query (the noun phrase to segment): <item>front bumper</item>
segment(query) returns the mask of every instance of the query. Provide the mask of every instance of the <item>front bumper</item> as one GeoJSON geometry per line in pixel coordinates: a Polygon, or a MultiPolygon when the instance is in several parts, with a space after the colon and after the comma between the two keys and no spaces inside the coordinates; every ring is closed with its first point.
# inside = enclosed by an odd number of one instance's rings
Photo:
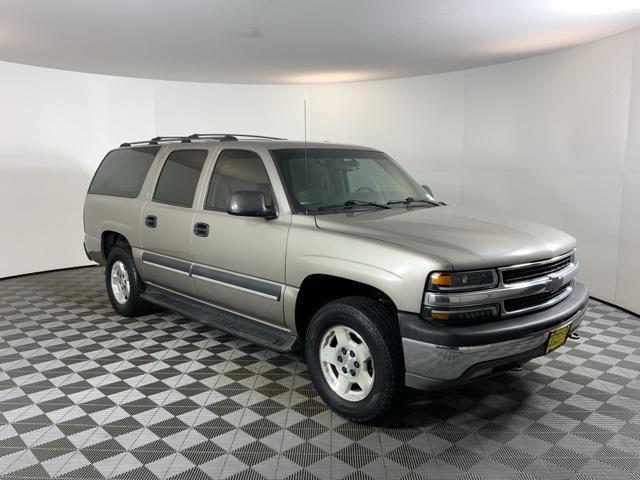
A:
{"type": "Polygon", "coordinates": [[[438,388],[451,386],[485,377],[510,366],[521,364],[531,359],[545,354],[547,340],[551,331],[569,324],[571,333],[580,325],[588,304],[588,289],[582,284],[576,283],[570,295],[563,301],[550,308],[530,314],[489,323],[469,326],[446,326],[426,321],[417,314],[398,313],[403,346],[406,372],[405,379],[407,386],[422,389],[438,388]]]}

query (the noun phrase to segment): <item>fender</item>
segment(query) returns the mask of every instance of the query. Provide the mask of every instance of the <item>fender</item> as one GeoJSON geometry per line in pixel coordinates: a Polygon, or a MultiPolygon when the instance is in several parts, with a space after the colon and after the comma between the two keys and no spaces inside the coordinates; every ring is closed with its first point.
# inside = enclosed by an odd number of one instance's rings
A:
{"type": "Polygon", "coordinates": [[[420,313],[426,280],[430,271],[441,269],[447,269],[451,266],[438,258],[430,258],[400,246],[373,239],[320,229],[316,227],[312,217],[295,216],[288,237],[286,271],[286,285],[294,289],[288,297],[297,298],[297,291],[307,276],[321,274],[334,276],[361,283],[375,288],[387,295],[394,303],[399,310],[420,313]]]}

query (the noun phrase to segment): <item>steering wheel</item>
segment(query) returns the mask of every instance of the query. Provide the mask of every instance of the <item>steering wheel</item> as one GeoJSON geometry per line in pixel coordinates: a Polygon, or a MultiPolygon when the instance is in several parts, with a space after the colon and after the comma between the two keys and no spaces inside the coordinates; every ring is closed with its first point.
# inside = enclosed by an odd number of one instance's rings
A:
{"type": "Polygon", "coordinates": [[[374,193],[374,190],[369,187],[365,186],[362,186],[358,188],[354,193],[374,193]]]}

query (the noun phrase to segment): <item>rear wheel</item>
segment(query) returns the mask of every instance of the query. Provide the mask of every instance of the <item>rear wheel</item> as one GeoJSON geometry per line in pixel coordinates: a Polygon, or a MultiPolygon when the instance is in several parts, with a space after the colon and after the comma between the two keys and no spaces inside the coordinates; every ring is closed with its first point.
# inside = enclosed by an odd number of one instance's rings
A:
{"type": "Polygon", "coordinates": [[[130,250],[119,246],[115,246],[110,250],[106,264],[105,277],[107,292],[113,308],[119,313],[124,316],[131,317],[145,314],[149,312],[151,308],[151,304],[140,298],[141,293],[144,292],[144,284],[137,271],[130,250]]]}
{"type": "Polygon", "coordinates": [[[319,309],[310,322],[306,337],[306,357],[312,380],[325,402],[343,417],[360,423],[386,423],[394,420],[401,404],[404,387],[404,368],[400,338],[396,316],[378,302],[366,297],[347,297],[329,303],[319,309]]]}

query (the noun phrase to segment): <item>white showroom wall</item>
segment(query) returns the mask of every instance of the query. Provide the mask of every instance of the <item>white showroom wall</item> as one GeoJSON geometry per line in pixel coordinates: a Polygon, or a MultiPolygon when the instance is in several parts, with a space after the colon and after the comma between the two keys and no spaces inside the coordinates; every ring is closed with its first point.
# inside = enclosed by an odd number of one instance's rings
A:
{"type": "Polygon", "coordinates": [[[248,133],[296,139],[304,138],[304,103],[308,98],[308,87],[301,85],[250,85],[208,84],[162,81],[154,81],[157,134],[166,135],[183,135],[193,133],[248,133]]]}
{"type": "Polygon", "coordinates": [[[161,81],[104,76],[0,63],[0,277],[89,263],[82,252],[82,204],[89,181],[104,153],[124,140],[203,132],[237,131],[301,139],[304,135],[304,101],[308,99],[309,139],[365,144],[385,150],[409,169],[419,181],[430,184],[438,196],[452,204],[500,211],[557,226],[577,236],[583,268],[581,275],[595,296],[640,312],[640,221],[640,29],[600,41],[535,58],[464,71],[395,80],[323,85],[228,85],[161,81]]]}
{"type": "Polygon", "coordinates": [[[84,264],[88,263],[82,248],[83,229],[82,222],[83,199],[93,172],[107,150],[120,143],[123,138],[146,138],[155,133],[154,100],[148,81],[69,72],[0,62],[0,277],[84,264]]]}
{"type": "Polygon", "coordinates": [[[631,81],[631,98],[629,110],[629,122],[626,153],[623,169],[623,180],[622,209],[620,217],[621,225],[619,248],[617,287],[615,301],[640,314],[640,29],[636,29],[634,33],[633,66],[631,81]]]}
{"type": "Polygon", "coordinates": [[[355,142],[381,148],[407,167],[420,183],[429,183],[440,198],[452,204],[504,212],[559,227],[577,237],[583,267],[580,278],[589,285],[592,295],[640,312],[640,297],[637,293],[640,283],[640,185],[638,171],[640,148],[640,30],[636,29],[604,40],[550,54],[498,65],[438,75],[386,81],[311,86],[311,130],[313,138],[355,142]]]}

